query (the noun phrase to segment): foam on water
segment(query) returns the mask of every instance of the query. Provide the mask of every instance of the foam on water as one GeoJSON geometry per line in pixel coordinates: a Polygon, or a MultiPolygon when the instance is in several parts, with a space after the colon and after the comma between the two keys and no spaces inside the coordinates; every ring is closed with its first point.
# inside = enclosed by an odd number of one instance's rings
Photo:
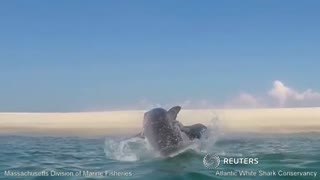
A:
{"type": "Polygon", "coordinates": [[[105,152],[107,158],[108,158],[120,161],[135,161],[145,159],[147,159],[151,157],[157,156],[157,154],[153,151],[148,142],[144,139],[136,137],[137,138],[132,138],[124,140],[114,139],[106,139],[105,144],[104,152],[105,152]]]}
{"type": "MultiPolygon", "coordinates": [[[[104,151],[107,158],[120,161],[135,161],[142,160],[159,158],[161,157],[159,153],[153,149],[146,139],[144,139],[137,137],[127,139],[123,140],[119,139],[118,140],[107,138],[105,142],[105,146],[104,151]]],[[[168,156],[173,157],[185,152],[191,150],[199,154],[205,154],[211,151],[219,137],[220,134],[222,134],[222,130],[220,125],[218,116],[215,113],[214,116],[211,120],[207,130],[203,135],[202,139],[196,139],[191,141],[185,134],[181,132],[182,137],[184,142],[181,149],[168,156]]]]}

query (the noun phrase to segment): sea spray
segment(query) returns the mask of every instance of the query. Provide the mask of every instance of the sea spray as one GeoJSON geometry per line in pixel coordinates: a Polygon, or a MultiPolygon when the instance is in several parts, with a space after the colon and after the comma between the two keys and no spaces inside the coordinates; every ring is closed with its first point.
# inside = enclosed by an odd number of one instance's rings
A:
{"type": "MultiPolygon", "coordinates": [[[[137,137],[129,138],[130,139],[120,140],[107,138],[105,141],[105,146],[104,151],[107,158],[116,160],[121,161],[133,161],[144,160],[149,159],[160,158],[159,153],[153,150],[151,146],[146,139],[141,138],[137,137]]],[[[221,127],[220,120],[217,114],[213,112],[213,117],[208,125],[208,128],[201,139],[196,139],[191,141],[184,133],[181,134],[184,141],[181,149],[174,153],[169,156],[173,157],[190,150],[195,152],[199,154],[204,154],[209,153],[213,150],[214,145],[222,133],[221,127]]]]}
{"type": "Polygon", "coordinates": [[[194,143],[198,144],[198,149],[196,150],[203,154],[210,153],[211,153],[212,149],[214,149],[215,144],[222,135],[223,133],[222,125],[221,124],[220,117],[214,112],[212,112],[213,117],[211,118],[210,122],[207,126],[207,129],[200,140],[196,140],[196,142],[194,143]]]}
{"type": "Polygon", "coordinates": [[[105,146],[104,151],[106,155],[106,157],[112,159],[120,161],[135,161],[144,159],[155,156],[155,154],[149,144],[146,140],[138,137],[134,137],[136,138],[125,139],[127,140],[110,139],[106,139],[105,142],[105,146]]]}

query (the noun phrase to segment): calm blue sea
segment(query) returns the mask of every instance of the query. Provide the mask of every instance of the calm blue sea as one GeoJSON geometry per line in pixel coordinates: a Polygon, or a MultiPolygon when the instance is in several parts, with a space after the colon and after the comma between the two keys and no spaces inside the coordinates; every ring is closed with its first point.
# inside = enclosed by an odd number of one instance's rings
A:
{"type": "Polygon", "coordinates": [[[32,137],[14,136],[0,136],[0,179],[117,179],[150,179],[154,180],[159,179],[320,179],[320,134],[316,133],[309,133],[307,134],[288,134],[284,135],[262,134],[224,134],[217,137],[209,137],[208,139],[195,142],[192,146],[168,158],[161,158],[149,147],[148,143],[140,139],[133,139],[125,140],[120,137],[86,138],[72,137],[50,137],[36,136],[32,137]],[[221,163],[219,167],[215,169],[207,169],[203,164],[203,158],[208,153],[214,153],[221,157],[244,158],[249,157],[258,158],[259,164],[230,165],[221,163]],[[286,172],[295,172],[299,173],[308,172],[318,172],[317,177],[294,175],[287,175],[286,172]],[[256,172],[258,174],[249,176],[231,175],[239,170],[248,171],[256,172]],[[275,172],[277,175],[259,175],[259,171],[264,172],[275,172]],[[229,172],[229,175],[221,175],[221,174],[229,172]]]}

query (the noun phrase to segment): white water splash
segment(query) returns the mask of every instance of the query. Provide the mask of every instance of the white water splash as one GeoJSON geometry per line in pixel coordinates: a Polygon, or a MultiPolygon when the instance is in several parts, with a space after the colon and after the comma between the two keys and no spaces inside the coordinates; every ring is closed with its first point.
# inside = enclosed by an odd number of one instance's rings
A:
{"type": "MultiPolygon", "coordinates": [[[[153,150],[151,146],[146,139],[139,138],[138,136],[134,138],[130,138],[125,140],[106,139],[105,144],[105,148],[104,150],[107,157],[108,158],[120,161],[137,161],[141,160],[159,158],[161,157],[159,153],[153,150]]],[[[207,125],[208,128],[201,139],[196,139],[191,141],[184,133],[181,134],[184,142],[181,149],[170,155],[169,157],[173,157],[185,152],[189,150],[192,150],[200,154],[205,154],[211,152],[215,144],[219,138],[222,133],[220,121],[218,116],[213,112],[214,117],[211,119],[210,124],[207,125]]]]}
{"type": "Polygon", "coordinates": [[[144,159],[147,159],[155,156],[155,154],[148,142],[144,139],[138,138],[129,138],[131,139],[122,140],[110,139],[106,139],[105,144],[104,152],[108,158],[120,161],[136,161],[144,159]]]}
{"type": "Polygon", "coordinates": [[[216,113],[212,112],[213,116],[213,117],[207,127],[209,127],[208,128],[200,140],[197,140],[199,145],[199,147],[198,151],[201,153],[211,153],[214,148],[215,144],[223,134],[222,127],[219,116],[216,113]]]}

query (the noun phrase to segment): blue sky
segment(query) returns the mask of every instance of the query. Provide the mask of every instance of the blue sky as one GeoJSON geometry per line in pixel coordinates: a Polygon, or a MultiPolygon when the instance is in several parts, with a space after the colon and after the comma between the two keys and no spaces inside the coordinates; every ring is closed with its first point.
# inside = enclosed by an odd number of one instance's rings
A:
{"type": "Polygon", "coordinates": [[[259,95],[270,89],[274,80],[279,80],[301,91],[309,88],[320,90],[319,78],[320,37],[320,1],[314,1],[273,0],[267,1],[168,1],[87,1],[79,0],[64,1],[60,0],[52,1],[13,1],[0,1],[0,111],[80,111],[102,109],[123,109],[130,108],[142,100],[162,104],[202,99],[220,104],[242,92],[259,95]]]}

